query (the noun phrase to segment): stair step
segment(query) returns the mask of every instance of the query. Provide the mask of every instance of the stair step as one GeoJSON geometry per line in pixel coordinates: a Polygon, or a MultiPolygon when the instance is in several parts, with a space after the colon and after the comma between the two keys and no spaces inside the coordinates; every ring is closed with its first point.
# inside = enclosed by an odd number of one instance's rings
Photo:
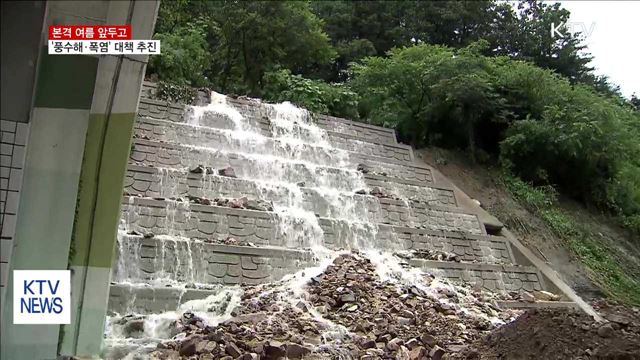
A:
{"type": "MultiPolygon", "coordinates": [[[[390,144],[397,144],[395,133],[393,129],[385,128],[357,122],[316,114],[314,117],[318,126],[326,131],[330,131],[345,134],[362,141],[367,142],[390,144]]],[[[139,102],[138,111],[139,116],[162,120],[180,122],[184,121],[188,106],[180,104],[146,98],[142,97],[139,102]]],[[[266,107],[260,103],[244,100],[227,98],[228,103],[240,111],[244,117],[257,125],[260,120],[265,114],[266,107]]],[[[217,121],[215,127],[220,127],[217,121]]]]}
{"type": "Polygon", "coordinates": [[[245,284],[257,284],[277,280],[286,275],[307,267],[315,265],[315,259],[309,251],[289,249],[278,247],[255,247],[230,245],[211,243],[185,238],[162,236],[148,238],[138,235],[128,235],[120,232],[118,243],[117,258],[112,277],[118,283],[145,283],[149,282],[171,284],[222,284],[226,285],[245,284]],[[124,266],[117,266],[120,262],[124,266]]]}
{"type": "MultiPolygon", "coordinates": [[[[346,177],[357,178],[361,177],[356,172],[357,166],[360,162],[366,167],[367,175],[382,175],[388,180],[410,180],[414,184],[427,186],[433,183],[432,173],[429,167],[406,162],[402,163],[386,163],[357,159],[353,161],[345,158],[347,169],[335,167],[335,160],[328,161],[326,166],[313,165],[303,161],[298,161],[255,154],[246,154],[222,151],[209,148],[186,146],[168,143],[163,143],[139,139],[135,139],[130,156],[130,164],[182,170],[200,165],[209,166],[216,169],[222,169],[230,166],[236,170],[236,175],[242,178],[258,179],[265,176],[271,179],[289,180],[294,183],[301,181],[311,185],[321,181],[333,181],[332,185],[342,184],[346,177]],[[273,173],[273,167],[267,167],[266,163],[280,163],[284,173],[272,174],[268,173],[269,168],[273,173]],[[342,176],[338,178],[328,180],[323,177],[342,176]]],[[[352,190],[356,184],[348,184],[352,190]]]]}
{"type": "Polygon", "coordinates": [[[397,144],[395,130],[391,129],[359,122],[356,122],[326,115],[316,115],[316,119],[319,126],[328,131],[332,131],[352,136],[370,142],[380,143],[397,144]]]}
{"type": "MultiPolygon", "coordinates": [[[[244,143],[232,137],[232,131],[235,126],[233,122],[223,117],[219,123],[214,123],[218,127],[196,126],[182,122],[178,122],[139,117],[136,122],[134,131],[137,138],[161,142],[165,142],[189,145],[196,145],[215,144],[216,149],[223,149],[231,151],[243,150],[244,143]]],[[[328,151],[337,152],[341,150],[351,152],[351,156],[358,159],[365,157],[370,157],[374,160],[395,163],[410,162],[414,160],[412,148],[406,145],[364,142],[352,136],[329,131],[327,142],[336,149],[328,149],[317,144],[310,144],[295,154],[303,158],[312,158],[325,155],[328,151]]],[[[269,151],[270,153],[281,152],[286,144],[279,140],[274,140],[271,133],[269,120],[264,119],[259,122],[259,128],[255,130],[266,138],[263,143],[256,143],[256,152],[269,151]]]]}
{"type": "Polygon", "coordinates": [[[575,302],[569,301],[538,301],[534,302],[514,301],[508,301],[501,300],[497,301],[499,307],[506,309],[533,309],[556,308],[572,308],[578,310],[579,306],[575,302]]]}
{"type": "MultiPolygon", "coordinates": [[[[299,240],[308,238],[310,232],[324,231],[325,243],[335,247],[361,248],[365,243],[376,240],[377,227],[372,224],[327,218],[319,218],[318,223],[321,229],[313,228],[313,223],[299,221],[299,218],[290,218],[282,217],[273,212],[268,212],[217,206],[192,204],[185,202],[177,202],[135,197],[124,197],[122,208],[122,219],[127,229],[158,234],[172,234],[191,238],[210,239],[215,236],[224,239],[229,236],[236,237],[244,237],[242,240],[257,244],[266,244],[289,247],[303,247],[309,245],[299,240]]],[[[416,209],[415,218],[420,220],[420,227],[429,230],[459,231],[466,230],[469,234],[483,235],[480,222],[475,214],[464,213],[457,209],[438,207],[416,209]]],[[[393,219],[400,209],[396,208],[391,211],[383,209],[379,213],[379,223],[384,224],[385,219],[393,219]]],[[[405,208],[406,214],[397,215],[401,217],[411,212],[412,208],[405,208]]],[[[386,248],[394,248],[390,243],[386,248]]]]}
{"type": "Polygon", "coordinates": [[[458,255],[462,261],[482,263],[505,264],[515,264],[515,260],[508,240],[504,237],[488,235],[473,235],[468,233],[460,232],[438,231],[395,226],[387,226],[381,225],[379,231],[381,238],[391,238],[396,239],[396,242],[402,244],[402,248],[408,250],[435,250],[458,255]],[[394,234],[385,235],[390,231],[394,234]]]}
{"type": "MultiPolygon", "coordinates": [[[[329,216],[333,213],[344,211],[344,208],[336,209],[326,198],[327,189],[302,186],[292,186],[288,184],[277,184],[237,178],[233,178],[209,174],[195,174],[184,171],[161,169],[143,166],[129,165],[124,182],[124,191],[128,194],[154,198],[159,197],[173,198],[190,196],[210,198],[237,198],[245,196],[249,198],[262,199],[278,205],[286,205],[293,197],[300,196],[304,208],[325,217],[329,216]]],[[[418,202],[434,206],[444,206],[455,207],[456,203],[453,190],[439,187],[418,187],[387,182],[371,181],[365,178],[363,182],[371,188],[378,186],[382,188],[385,194],[397,197],[409,195],[418,202]]],[[[369,195],[360,195],[353,192],[331,192],[330,196],[336,200],[334,203],[343,204],[347,201],[356,201],[358,205],[366,206],[371,202],[377,202],[379,198],[369,195]]],[[[353,210],[366,210],[366,208],[361,208],[353,210]]]]}
{"type": "Polygon", "coordinates": [[[123,314],[135,313],[144,314],[149,314],[153,313],[158,314],[170,311],[174,311],[178,309],[180,305],[192,300],[204,299],[209,296],[218,294],[223,288],[214,290],[190,289],[171,287],[156,287],[140,285],[122,284],[115,283],[110,286],[108,305],[108,311],[112,313],[123,314]]]}
{"type": "Polygon", "coordinates": [[[132,197],[124,199],[122,209],[123,228],[136,231],[142,234],[151,233],[157,235],[172,235],[203,240],[213,240],[222,241],[231,236],[241,242],[250,243],[260,246],[277,246],[296,249],[312,246],[306,240],[308,231],[322,231],[325,246],[336,249],[341,248],[351,248],[362,249],[372,245],[392,251],[399,250],[423,249],[438,250],[458,254],[462,260],[507,264],[513,263],[513,256],[506,238],[460,232],[442,231],[385,225],[371,226],[361,223],[351,223],[328,218],[318,218],[319,229],[309,228],[281,218],[275,213],[215,206],[208,206],[132,197]]]}
{"type": "Polygon", "coordinates": [[[528,266],[486,264],[447,262],[417,259],[411,259],[407,261],[409,265],[423,269],[431,272],[438,277],[446,278],[450,281],[469,284],[480,287],[489,291],[518,291],[523,290],[527,291],[540,290],[544,289],[543,278],[536,267],[528,266]]]}

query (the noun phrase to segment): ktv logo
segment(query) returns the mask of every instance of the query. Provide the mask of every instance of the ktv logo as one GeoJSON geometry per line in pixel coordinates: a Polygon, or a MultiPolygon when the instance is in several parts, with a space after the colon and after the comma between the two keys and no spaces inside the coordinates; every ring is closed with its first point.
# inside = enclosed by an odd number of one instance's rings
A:
{"type": "Polygon", "coordinates": [[[13,322],[16,324],[70,324],[70,270],[15,270],[13,279],[13,322]]]}

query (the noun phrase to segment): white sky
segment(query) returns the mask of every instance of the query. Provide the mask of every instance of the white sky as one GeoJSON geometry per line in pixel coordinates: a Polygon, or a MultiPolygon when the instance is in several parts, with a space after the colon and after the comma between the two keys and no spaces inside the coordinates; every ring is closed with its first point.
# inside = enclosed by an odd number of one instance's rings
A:
{"type": "MultiPolygon", "coordinates": [[[[628,98],[635,92],[640,97],[640,1],[558,1],[565,8],[571,12],[571,23],[584,23],[587,32],[592,26],[592,34],[586,38],[584,43],[588,46],[588,51],[595,57],[591,64],[595,68],[596,74],[608,75],[612,83],[619,85],[624,96],[628,98]]],[[[576,27],[580,30],[580,24],[576,27]]]]}

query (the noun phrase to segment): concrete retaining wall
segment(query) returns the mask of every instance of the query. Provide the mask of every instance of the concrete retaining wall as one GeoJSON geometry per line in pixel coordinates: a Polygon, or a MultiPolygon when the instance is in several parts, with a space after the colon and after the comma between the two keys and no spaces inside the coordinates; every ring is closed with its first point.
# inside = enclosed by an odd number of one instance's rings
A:
{"type": "MultiPolygon", "coordinates": [[[[276,203],[284,201],[292,196],[290,189],[284,187],[262,186],[256,182],[237,178],[222,177],[217,175],[195,174],[178,171],[159,170],[154,168],[131,165],[128,170],[123,190],[128,194],[149,197],[182,197],[191,196],[211,198],[222,197],[235,198],[245,196],[253,198],[259,198],[276,203]]],[[[382,188],[385,193],[397,196],[410,195],[415,199],[427,205],[455,206],[455,198],[452,190],[434,187],[415,187],[406,185],[365,179],[365,183],[370,187],[378,186],[382,188]]],[[[322,216],[329,216],[327,200],[313,188],[300,187],[306,209],[322,216]]],[[[377,203],[378,199],[371,196],[345,193],[341,197],[348,196],[353,197],[360,204],[364,206],[373,201],[377,203]]]]}
{"type": "Polygon", "coordinates": [[[384,128],[363,123],[350,121],[348,120],[325,115],[317,115],[315,118],[319,126],[328,131],[332,131],[353,136],[368,142],[379,143],[397,144],[395,133],[393,129],[384,128]]]}
{"type": "MultiPolygon", "coordinates": [[[[299,248],[309,246],[305,241],[304,232],[312,230],[299,227],[295,219],[288,220],[279,218],[275,213],[214,206],[208,206],[178,202],[155,200],[131,197],[123,202],[123,226],[128,230],[133,230],[143,233],[164,234],[200,239],[221,240],[231,237],[256,244],[299,248]],[[286,227],[280,226],[286,223],[286,227]]],[[[325,235],[325,241],[328,246],[343,247],[347,245],[362,247],[366,242],[376,238],[377,226],[363,223],[352,223],[340,220],[320,218],[319,223],[325,235]]],[[[453,209],[423,208],[428,212],[416,218],[421,218],[420,226],[428,230],[457,231],[465,231],[471,234],[482,234],[476,215],[457,212],[453,209]]],[[[408,223],[397,221],[404,227],[408,223]]],[[[394,214],[387,210],[386,214],[394,214]]],[[[406,209],[409,214],[412,209],[406,209]]]]}
{"type": "Polygon", "coordinates": [[[535,267],[504,265],[480,264],[457,263],[422,260],[409,260],[410,265],[422,268],[435,274],[436,276],[443,277],[455,282],[465,283],[491,291],[517,291],[524,290],[529,291],[538,290],[542,290],[544,287],[541,276],[535,267]]]}
{"type": "Polygon", "coordinates": [[[175,311],[180,305],[192,300],[203,299],[220,291],[216,290],[186,289],[171,287],[136,286],[124,284],[118,284],[116,285],[111,285],[109,294],[108,307],[110,313],[128,314],[133,313],[144,313],[142,314],[155,313],[157,314],[169,311],[175,311]]]}
{"type": "Polygon", "coordinates": [[[127,266],[119,267],[117,261],[114,265],[113,279],[118,282],[142,283],[154,279],[163,279],[167,281],[176,281],[183,284],[223,284],[227,285],[242,284],[257,284],[279,279],[285,275],[314,264],[312,255],[308,252],[265,247],[260,248],[207,243],[202,241],[161,238],[144,238],[140,236],[121,235],[119,240],[118,259],[127,266]]]}
{"type": "Polygon", "coordinates": [[[402,201],[380,198],[381,210],[378,216],[379,222],[385,224],[449,231],[460,231],[478,235],[486,233],[477,215],[466,213],[460,209],[435,206],[430,206],[424,203],[416,201],[410,201],[408,205],[402,201]]]}
{"type": "MultiPolygon", "coordinates": [[[[209,151],[197,148],[137,139],[134,143],[130,158],[132,164],[155,167],[162,167],[182,170],[200,165],[204,165],[219,169],[231,166],[238,172],[243,171],[267,171],[259,164],[269,160],[257,157],[249,158],[239,154],[220,151],[209,151]]],[[[406,163],[401,165],[368,161],[362,161],[373,174],[366,175],[379,175],[390,181],[399,181],[404,183],[408,181],[413,185],[427,186],[434,181],[429,168],[406,163]]],[[[301,181],[311,184],[318,183],[318,176],[328,177],[357,171],[355,162],[352,170],[318,167],[315,173],[310,173],[310,169],[306,168],[303,164],[294,162],[282,162],[285,167],[284,174],[277,174],[297,178],[294,182],[301,181]]],[[[256,178],[256,176],[249,173],[238,173],[239,177],[256,178]]],[[[319,180],[327,180],[323,178],[319,180]]]]}
{"type": "Polygon", "coordinates": [[[514,260],[513,255],[506,239],[501,237],[482,235],[474,235],[457,232],[443,232],[417,229],[400,227],[394,227],[393,230],[397,239],[401,240],[404,249],[419,249],[435,250],[457,254],[463,261],[472,262],[479,262],[501,264],[513,264],[514,260]]]}

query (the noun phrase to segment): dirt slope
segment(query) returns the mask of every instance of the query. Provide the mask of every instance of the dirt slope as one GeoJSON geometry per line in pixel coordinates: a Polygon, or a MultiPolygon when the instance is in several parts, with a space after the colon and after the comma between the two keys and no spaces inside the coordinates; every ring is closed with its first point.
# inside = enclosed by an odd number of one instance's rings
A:
{"type": "MultiPolygon", "coordinates": [[[[603,293],[589,278],[587,270],[571,253],[561,239],[557,238],[544,221],[519,204],[505,188],[497,178],[497,170],[488,168],[483,165],[472,165],[464,154],[435,148],[415,150],[416,160],[421,160],[439,170],[469,196],[479,201],[482,207],[501,221],[533,252],[548,263],[577,293],[587,301],[595,300],[604,297],[603,293]]],[[[615,248],[617,259],[629,273],[640,277],[640,262],[638,258],[640,251],[628,241],[627,234],[604,216],[585,209],[580,205],[566,199],[560,199],[562,208],[583,224],[588,227],[591,233],[599,237],[609,246],[615,248]]]]}

